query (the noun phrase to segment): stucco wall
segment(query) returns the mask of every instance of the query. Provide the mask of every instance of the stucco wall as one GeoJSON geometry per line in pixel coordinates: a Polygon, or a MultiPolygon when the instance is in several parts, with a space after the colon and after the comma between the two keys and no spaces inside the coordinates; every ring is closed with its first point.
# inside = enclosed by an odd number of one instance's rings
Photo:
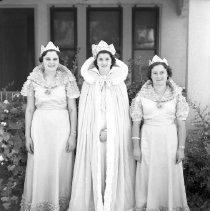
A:
{"type": "Polygon", "coordinates": [[[188,61],[188,72],[187,85],[189,96],[193,101],[197,101],[199,103],[204,107],[207,105],[210,106],[210,12],[209,14],[210,8],[210,1],[206,0],[191,0],[189,6],[189,28],[188,61]]]}
{"type": "Polygon", "coordinates": [[[159,40],[160,38],[159,54],[167,59],[173,70],[174,79],[180,86],[185,86],[186,72],[186,65],[187,33],[188,13],[187,9],[188,5],[184,7],[184,11],[182,15],[178,15],[176,11],[176,0],[14,0],[4,0],[0,2],[0,7],[35,7],[35,45],[36,57],[38,58],[40,50],[40,45],[46,43],[50,38],[49,6],[54,4],[56,6],[71,6],[73,3],[78,9],[78,45],[81,49],[80,54],[79,67],[86,57],[86,45],[85,47],[86,37],[82,36],[86,34],[86,14],[85,9],[87,5],[96,6],[116,6],[120,3],[123,8],[123,60],[126,61],[131,58],[132,52],[131,46],[132,42],[132,29],[131,25],[132,21],[132,6],[136,5],[139,6],[153,6],[158,5],[160,8],[160,33],[159,40]]]}
{"type": "Polygon", "coordinates": [[[173,1],[167,1],[164,6],[162,10],[161,24],[160,47],[161,51],[161,55],[167,57],[167,59],[173,70],[173,77],[176,82],[181,86],[185,86],[186,73],[187,69],[186,61],[187,51],[187,36],[188,14],[188,5],[186,1],[185,3],[182,14],[178,16],[174,7],[176,7],[175,3],[173,3],[177,1],[171,0],[173,1]]]}

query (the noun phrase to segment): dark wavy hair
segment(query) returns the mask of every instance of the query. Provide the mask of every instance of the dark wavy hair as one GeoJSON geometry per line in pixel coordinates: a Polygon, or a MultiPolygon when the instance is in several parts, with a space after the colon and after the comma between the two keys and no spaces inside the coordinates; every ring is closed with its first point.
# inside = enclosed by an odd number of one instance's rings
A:
{"type": "Polygon", "coordinates": [[[48,52],[52,52],[52,51],[56,52],[59,58],[59,63],[63,65],[64,63],[64,61],[60,52],[55,50],[49,49],[51,50],[48,50],[44,51],[40,57],[39,58],[39,62],[43,63],[41,62],[43,62],[43,58],[48,52]]]}
{"type": "Polygon", "coordinates": [[[93,64],[94,64],[97,69],[99,69],[98,65],[97,64],[97,59],[100,54],[105,54],[106,53],[110,55],[111,61],[111,67],[109,68],[111,68],[115,65],[116,61],[115,57],[108,51],[107,50],[103,50],[99,52],[96,57],[93,64]]]}
{"type": "Polygon", "coordinates": [[[152,70],[155,66],[160,65],[161,65],[166,69],[168,77],[167,75],[167,79],[170,79],[168,78],[172,77],[172,71],[171,67],[162,62],[156,62],[154,63],[149,66],[149,71],[148,69],[147,75],[148,79],[152,81],[151,76],[152,70]]]}

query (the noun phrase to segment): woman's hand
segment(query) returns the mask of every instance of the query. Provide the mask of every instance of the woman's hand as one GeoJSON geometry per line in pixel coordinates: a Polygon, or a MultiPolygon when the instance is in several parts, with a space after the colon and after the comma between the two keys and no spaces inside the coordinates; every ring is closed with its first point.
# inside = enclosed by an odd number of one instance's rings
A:
{"type": "Polygon", "coordinates": [[[68,153],[72,151],[76,148],[76,135],[75,134],[71,134],[67,141],[66,146],[66,152],[68,153]]]}
{"type": "Polygon", "coordinates": [[[185,156],[184,153],[184,149],[178,148],[176,154],[176,164],[178,164],[183,160],[185,156]]]}
{"type": "Polygon", "coordinates": [[[26,148],[29,153],[33,154],[34,152],[34,148],[33,139],[32,141],[31,137],[26,137],[26,148]]]}
{"type": "Polygon", "coordinates": [[[142,155],[140,147],[134,147],[133,150],[133,156],[136,161],[141,163],[142,155]]]}
{"type": "Polygon", "coordinates": [[[102,142],[106,142],[107,140],[107,133],[106,128],[105,130],[101,130],[100,135],[100,141],[102,142]]]}

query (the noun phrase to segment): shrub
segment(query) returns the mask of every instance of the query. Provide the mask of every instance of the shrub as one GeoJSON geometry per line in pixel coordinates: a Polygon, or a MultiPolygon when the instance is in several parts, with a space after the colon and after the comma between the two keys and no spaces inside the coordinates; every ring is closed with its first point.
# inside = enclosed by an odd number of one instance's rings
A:
{"type": "Polygon", "coordinates": [[[188,132],[186,143],[186,158],[184,164],[184,174],[189,206],[192,208],[202,208],[207,211],[210,207],[210,113],[207,106],[203,111],[199,106],[190,102],[191,107],[195,113],[194,118],[191,123],[191,127],[188,132]]]}
{"type": "MultiPolygon", "coordinates": [[[[184,173],[186,190],[188,201],[189,206],[192,208],[200,208],[205,211],[210,210],[210,113],[207,106],[203,111],[199,106],[189,101],[189,104],[191,108],[195,113],[194,119],[192,120],[190,128],[187,133],[186,144],[186,148],[185,155],[186,153],[186,158],[184,162],[184,173]]],[[[142,86],[145,81],[144,73],[140,71],[139,74],[143,74],[138,77],[138,78],[142,79],[138,83],[136,82],[131,83],[131,76],[129,76],[126,82],[128,93],[130,103],[142,86]]],[[[133,69],[136,64],[140,65],[142,64],[138,64],[139,60],[132,60],[132,59],[128,61],[129,73],[130,75],[133,69]]],[[[185,90],[183,90],[183,95],[186,96],[185,90]]]]}
{"type": "Polygon", "coordinates": [[[0,102],[0,155],[1,173],[0,184],[1,200],[5,209],[9,209],[13,204],[19,203],[22,194],[25,175],[26,162],[27,158],[27,153],[25,148],[24,125],[24,104],[23,99],[18,93],[13,99],[13,101],[9,102],[5,99],[4,103],[0,102]]]}
{"type": "MultiPolygon", "coordinates": [[[[15,97],[10,101],[4,101],[4,103],[0,103],[0,170],[1,174],[0,181],[0,188],[1,200],[5,209],[10,209],[13,204],[20,204],[25,176],[25,172],[27,157],[27,153],[25,148],[24,125],[24,106],[25,104],[23,98],[17,93],[15,97]]],[[[192,122],[192,127],[188,132],[186,143],[186,158],[184,162],[184,174],[189,206],[193,208],[203,208],[205,211],[209,209],[210,205],[210,114],[207,109],[201,110],[200,107],[192,103],[190,103],[191,108],[196,112],[195,118],[192,122]]],[[[128,78],[126,82],[128,90],[129,100],[131,101],[139,90],[144,82],[144,80],[137,83],[131,83],[128,78]]],[[[129,62],[129,72],[131,72],[135,61],[131,60],[129,62]]],[[[76,62],[71,71],[77,76],[81,77],[75,73],[77,68],[76,62]]]]}
{"type": "Polygon", "coordinates": [[[130,104],[132,100],[136,95],[144,83],[145,83],[146,79],[144,76],[144,73],[141,71],[138,72],[138,78],[141,79],[137,81],[139,82],[132,82],[132,72],[136,65],[137,67],[138,65],[140,71],[142,68],[140,60],[140,58],[136,59],[132,59],[128,60],[128,70],[129,68],[128,76],[125,82],[126,83],[128,94],[130,104]]]}

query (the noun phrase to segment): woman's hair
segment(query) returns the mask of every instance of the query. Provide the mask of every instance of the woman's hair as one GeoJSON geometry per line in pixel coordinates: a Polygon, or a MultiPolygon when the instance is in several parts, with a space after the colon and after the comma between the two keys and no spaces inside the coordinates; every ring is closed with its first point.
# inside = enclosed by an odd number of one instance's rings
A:
{"type": "Polygon", "coordinates": [[[107,50],[103,50],[99,52],[96,57],[94,61],[94,64],[97,69],[99,69],[97,63],[97,59],[100,54],[105,54],[106,53],[110,55],[111,61],[111,65],[110,69],[115,65],[116,61],[115,57],[108,51],[107,50]]]}
{"type": "Polygon", "coordinates": [[[166,78],[169,79],[169,77],[172,77],[172,71],[171,67],[162,62],[156,62],[152,64],[149,66],[149,69],[147,74],[148,80],[149,78],[152,82],[151,76],[152,70],[155,66],[160,65],[161,65],[166,69],[168,77],[166,78]]]}
{"type": "Polygon", "coordinates": [[[64,64],[64,61],[60,52],[59,51],[53,50],[49,49],[51,50],[44,51],[40,57],[39,58],[39,62],[43,63],[41,62],[43,62],[43,58],[48,52],[52,52],[52,51],[56,52],[59,58],[59,62],[60,64],[64,64]]]}

